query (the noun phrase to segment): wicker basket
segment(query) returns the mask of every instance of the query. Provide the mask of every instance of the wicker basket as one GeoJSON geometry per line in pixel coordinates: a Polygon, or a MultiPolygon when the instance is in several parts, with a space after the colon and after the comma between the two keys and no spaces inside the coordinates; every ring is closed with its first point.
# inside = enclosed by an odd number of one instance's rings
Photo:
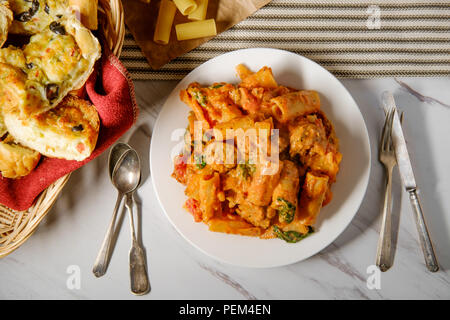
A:
{"type": "MultiPolygon", "coordinates": [[[[69,178],[70,174],[59,179],[40,194],[33,205],[27,211],[16,211],[1,205],[0,206],[0,258],[8,255],[20,246],[29,238],[41,221],[50,210],[69,178]]],[[[120,55],[124,39],[125,33],[124,14],[121,0],[99,0],[99,12],[100,30],[107,44],[116,56],[120,55]]]]}

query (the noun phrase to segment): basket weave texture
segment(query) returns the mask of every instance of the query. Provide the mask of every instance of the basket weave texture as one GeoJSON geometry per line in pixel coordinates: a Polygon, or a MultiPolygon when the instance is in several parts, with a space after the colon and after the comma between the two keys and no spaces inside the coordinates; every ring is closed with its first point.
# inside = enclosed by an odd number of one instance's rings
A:
{"type": "MultiPolygon", "coordinates": [[[[69,178],[70,174],[60,178],[41,193],[37,198],[34,204],[27,211],[16,211],[0,204],[0,258],[4,257],[14,251],[28,239],[36,229],[40,222],[50,210],[69,178]]],[[[99,30],[106,43],[114,54],[119,57],[121,52],[124,40],[125,32],[124,13],[121,0],[99,0],[99,5],[98,14],[100,23],[99,30]]]]}

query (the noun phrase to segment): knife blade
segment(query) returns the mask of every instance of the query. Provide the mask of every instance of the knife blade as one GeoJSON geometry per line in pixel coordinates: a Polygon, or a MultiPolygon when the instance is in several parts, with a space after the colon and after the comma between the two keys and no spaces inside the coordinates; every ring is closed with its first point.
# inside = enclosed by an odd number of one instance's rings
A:
{"type": "Polygon", "coordinates": [[[420,202],[417,192],[417,186],[412,167],[398,113],[394,98],[391,92],[385,91],[382,95],[382,101],[385,110],[390,110],[390,108],[395,109],[392,130],[392,138],[396,155],[397,163],[399,170],[401,179],[404,187],[409,194],[409,198],[413,209],[416,224],[422,249],[427,267],[431,272],[435,272],[439,270],[439,266],[436,257],[430,236],[425,221],[422,208],[420,202]]]}

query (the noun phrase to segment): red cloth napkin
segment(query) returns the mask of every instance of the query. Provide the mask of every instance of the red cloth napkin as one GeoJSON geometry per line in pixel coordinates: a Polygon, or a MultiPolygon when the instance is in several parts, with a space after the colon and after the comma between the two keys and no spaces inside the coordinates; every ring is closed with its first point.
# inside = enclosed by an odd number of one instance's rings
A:
{"type": "Polygon", "coordinates": [[[21,211],[26,210],[31,206],[38,195],[51,184],[63,176],[77,169],[98,156],[110,146],[135,123],[138,113],[138,109],[135,98],[133,84],[126,69],[112,53],[104,53],[102,58],[96,69],[86,83],[86,90],[90,99],[97,109],[101,123],[99,135],[95,150],[89,158],[81,162],[43,157],[38,165],[29,175],[16,180],[4,178],[0,175],[0,203],[12,209],[21,211]]]}

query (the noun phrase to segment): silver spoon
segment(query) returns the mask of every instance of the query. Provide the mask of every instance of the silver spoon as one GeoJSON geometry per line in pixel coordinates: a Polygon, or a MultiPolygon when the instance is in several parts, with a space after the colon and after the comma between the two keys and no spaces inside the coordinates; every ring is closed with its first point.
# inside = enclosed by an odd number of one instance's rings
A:
{"type": "Polygon", "coordinates": [[[118,186],[123,186],[123,189],[126,195],[126,200],[125,205],[129,213],[132,245],[129,254],[129,255],[131,290],[133,294],[140,295],[147,293],[150,289],[146,267],[144,251],[139,244],[136,238],[133,211],[133,195],[140,182],[141,173],[139,156],[134,149],[130,149],[125,154],[120,164],[118,163],[113,172],[113,182],[120,192],[121,188],[118,186]]]}
{"type": "Polygon", "coordinates": [[[111,150],[109,156],[108,162],[109,172],[109,176],[111,180],[112,178],[113,171],[117,163],[120,158],[127,150],[131,149],[131,146],[125,143],[120,142],[116,144],[115,144],[111,150]]]}
{"type": "MultiPolygon", "coordinates": [[[[119,192],[113,214],[106,234],[104,239],[100,250],[94,263],[93,272],[96,277],[100,277],[105,274],[109,263],[111,244],[113,237],[115,224],[121,201],[123,197],[123,192],[122,194],[119,192]]],[[[117,143],[110,151],[108,163],[109,171],[109,175],[112,182],[113,182],[112,178],[114,169],[117,166],[118,162],[122,160],[126,152],[132,148],[129,145],[124,143],[117,143]]]]}
{"type": "Polygon", "coordinates": [[[118,190],[118,196],[112,219],[101,248],[95,262],[93,271],[96,276],[99,277],[105,274],[109,261],[110,254],[109,254],[114,231],[115,222],[117,214],[122,199],[126,194],[126,201],[125,205],[129,213],[132,238],[132,247],[130,250],[130,269],[131,289],[133,293],[139,295],[144,294],[150,290],[145,264],[145,256],[143,251],[136,240],[134,224],[134,219],[132,211],[133,198],[133,194],[140,181],[140,161],[137,152],[127,144],[123,143],[118,143],[110,151],[108,167],[112,183],[118,190]]]}

